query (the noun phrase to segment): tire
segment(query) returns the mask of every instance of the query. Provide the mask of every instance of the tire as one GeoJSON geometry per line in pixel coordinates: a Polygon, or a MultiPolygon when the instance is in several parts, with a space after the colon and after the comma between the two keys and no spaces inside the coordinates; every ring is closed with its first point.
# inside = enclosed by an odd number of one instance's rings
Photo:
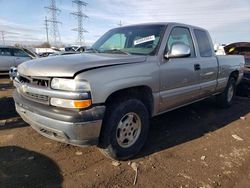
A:
{"type": "Polygon", "coordinates": [[[146,142],[149,126],[149,113],[144,104],[140,100],[134,99],[127,99],[120,102],[114,102],[108,106],[107,113],[105,116],[101,133],[100,142],[101,149],[104,154],[109,157],[116,160],[125,160],[130,158],[139,152],[145,143],[146,142]]]}
{"type": "Polygon", "coordinates": [[[219,107],[226,108],[230,107],[232,103],[233,98],[235,94],[236,86],[236,82],[235,78],[231,77],[230,77],[228,81],[227,87],[226,87],[225,91],[216,97],[216,101],[219,107]]]}

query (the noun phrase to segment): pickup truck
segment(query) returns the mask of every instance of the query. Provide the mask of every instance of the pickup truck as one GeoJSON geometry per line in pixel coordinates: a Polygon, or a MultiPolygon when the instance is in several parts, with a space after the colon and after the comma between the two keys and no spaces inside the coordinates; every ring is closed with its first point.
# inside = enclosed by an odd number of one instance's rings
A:
{"type": "Polygon", "coordinates": [[[78,146],[96,145],[109,157],[120,160],[128,159],[138,153],[145,143],[149,129],[149,118],[212,96],[216,97],[218,104],[223,107],[229,107],[232,102],[236,86],[242,79],[244,64],[244,56],[215,56],[211,39],[208,32],[204,29],[198,27],[177,23],[148,23],[115,28],[103,35],[92,47],[82,54],[44,58],[26,62],[18,66],[17,76],[14,81],[16,89],[13,94],[17,111],[23,119],[42,135],[54,140],[78,146]]]}

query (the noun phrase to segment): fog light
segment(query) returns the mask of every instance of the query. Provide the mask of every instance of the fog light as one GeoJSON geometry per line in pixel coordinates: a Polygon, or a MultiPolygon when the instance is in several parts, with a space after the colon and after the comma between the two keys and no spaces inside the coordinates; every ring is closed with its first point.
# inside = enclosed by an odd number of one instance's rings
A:
{"type": "Polygon", "coordinates": [[[90,99],[88,100],[73,100],[63,99],[55,98],[51,98],[50,103],[51,105],[59,107],[68,108],[74,108],[78,109],[82,108],[86,108],[90,106],[91,106],[92,103],[90,99]]]}

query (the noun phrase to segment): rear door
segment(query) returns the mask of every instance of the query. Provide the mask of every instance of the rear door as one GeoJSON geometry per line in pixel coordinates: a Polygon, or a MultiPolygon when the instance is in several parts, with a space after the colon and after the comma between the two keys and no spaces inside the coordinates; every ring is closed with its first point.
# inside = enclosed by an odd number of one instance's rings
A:
{"type": "Polygon", "coordinates": [[[16,48],[14,48],[13,51],[13,53],[15,61],[15,66],[17,66],[23,62],[27,61],[32,59],[27,53],[20,49],[16,48]]]}
{"type": "Polygon", "coordinates": [[[191,48],[191,54],[189,57],[181,58],[173,58],[166,60],[160,66],[160,94],[161,98],[160,105],[160,110],[163,111],[179,106],[183,105],[192,101],[199,98],[200,92],[200,78],[199,71],[195,70],[195,65],[198,63],[197,60],[193,41],[190,30],[189,28],[176,26],[171,30],[166,46],[166,53],[171,47],[174,43],[183,43],[187,45],[191,48]]]}
{"type": "Polygon", "coordinates": [[[207,31],[200,29],[194,29],[194,33],[196,40],[197,45],[195,46],[198,46],[197,52],[198,51],[197,55],[198,63],[200,67],[200,73],[201,93],[201,97],[205,97],[212,94],[215,90],[217,85],[218,67],[218,62],[216,57],[212,48],[212,43],[209,35],[207,31]]]}
{"type": "Polygon", "coordinates": [[[10,48],[0,48],[0,71],[8,71],[12,65],[13,67],[14,65],[14,61],[15,63],[14,57],[12,56],[10,48]]]}

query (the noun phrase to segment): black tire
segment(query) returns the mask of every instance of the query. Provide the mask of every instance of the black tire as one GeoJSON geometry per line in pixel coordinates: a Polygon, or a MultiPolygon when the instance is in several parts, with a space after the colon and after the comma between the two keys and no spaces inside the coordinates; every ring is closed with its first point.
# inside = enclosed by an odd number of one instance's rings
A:
{"type": "Polygon", "coordinates": [[[219,94],[221,95],[216,96],[216,101],[218,106],[222,108],[227,108],[231,106],[233,98],[235,94],[236,86],[236,82],[235,78],[231,77],[230,77],[228,81],[227,86],[223,93],[219,94]],[[231,92],[231,88],[233,92],[232,97],[229,97],[229,92],[231,92]]]}
{"type": "MultiPolygon", "coordinates": [[[[117,100],[108,106],[107,112],[105,116],[101,133],[99,146],[100,146],[103,153],[107,156],[116,160],[125,160],[133,156],[138,153],[146,142],[149,126],[149,113],[144,104],[140,100],[134,99],[128,99],[118,102],[117,100]],[[131,131],[129,135],[135,135],[136,139],[134,139],[134,143],[129,143],[133,145],[124,148],[123,146],[128,143],[119,142],[119,139],[116,137],[119,137],[122,131],[118,126],[126,126],[126,132],[131,131]],[[141,127],[139,131],[132,132],[132,124],[128,125],[128,119],[124,120],[125,124],[122,122],[123,118],[127,118],[127,116],[132,117],[133,121],[138,123],[140,119],[141,127]],[[136,116],[136,120],[134,119],[136,116]]],[[[129,141],[126,138],[125,141],[129,141]]]]}

